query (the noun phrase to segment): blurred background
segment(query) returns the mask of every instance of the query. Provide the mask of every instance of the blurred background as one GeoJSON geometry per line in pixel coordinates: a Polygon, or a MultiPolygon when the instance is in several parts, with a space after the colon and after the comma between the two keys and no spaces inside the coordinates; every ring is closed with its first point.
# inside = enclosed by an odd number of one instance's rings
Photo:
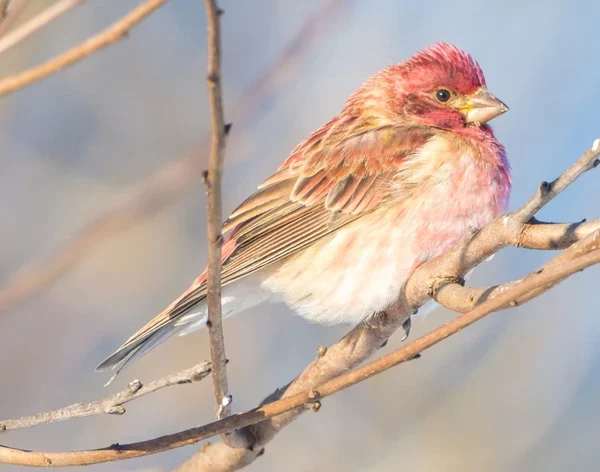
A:
{"type": "MultiPolygon", "coordinates": [[[[107,376],[93,368],[135,330],[179,295],[205,267],[205,197],[198,173],[207,164],[209,117],[205,81],[206,45],[203,1],[172,0],[133,30],[128,38],[49,78],[0,99],[0,291],[4,296],[0,319],[0,420],[100,398],[121,389],[134,378],[149,381],[209,358],[206,331],[165,343],[104,388],[107,376]],[[20,300],[6,298],[5,290],[27,266],[54,259],[78,234],[86,237],[58,277],[20,300]],[[148,178],[160,183],[158,192],[144,191],[148,178]]],[[[339,111],[345,99],[367,76],[438,40],[454,43],[470,52],[481,63],[491,91],[510,106],[510,112],[493,123],[497,136],[506,146],[514,171],[513,209],[530,196],[540,181],[555,178],[600,135],[598,120],[600,66],[597,37],[598,2],[578,1],[521,2],[305,0],[223,1],[224,88],[226,120],[234,122],[226,156],[225,207],[228,212],[270,174],[300,140],[339,111]]],[[[600,270],[593,267],[525,306],[494,315],[424,353],[422,360],[401,366],[325,400],[319,414],[307,413],[281,433],[248,471],[534,471],[595,470],[599,461],[600,323],[596,299],[600,270]]],[[[225,322],[230,384],[236,412],[246,410],[299,373],[315,356],[319,345],[335,343],[348,329],[310,325],[281,305],[267,305],[225,322]]],[[[2,434],[0,443],[25,449],[74,450],[142,440],[209,422],[214,416],[210,379],[195,385],[169,388],[128,405],[125,416],[100,416],[2,434]]],[[[139,3],[132,0],[87,1],[0,57],[2,78],[37,64],[97,33],[139,3]]],[[[598,171],[587,174],[541,213],[543,219],[561,221],[600,218],[598,171]]],[[[549,259],[553,254],[508,248],[475,272],[473,285],[498,283],[521,276],[549,259]]],[[[198,450],[195,445],[140,459],[93,466],[98,471],[164,471],[176,466],[198,450]]],[[[441,308],[413,324],[413,339],[452,318],[454,314],[441,308]]],[[[22,22],[53,2],[29,0],[17,19],[22,22]]],[[[399,348],[400,336],[394,336],[383,352],[399,348]]]]}

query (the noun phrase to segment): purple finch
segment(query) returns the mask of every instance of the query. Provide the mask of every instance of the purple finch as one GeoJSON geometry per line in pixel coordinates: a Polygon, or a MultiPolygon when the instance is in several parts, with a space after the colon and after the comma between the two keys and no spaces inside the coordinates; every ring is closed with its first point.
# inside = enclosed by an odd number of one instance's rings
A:
{"type": "MultiPolygon", "coordinates": [[[[506,210],[512,182],[504,149],[486,123],[509,109],[487,91],[483,72],[470,55],[453,46],[441,43],[425,49],[403,63],[395,64],[370,77],[349,97],[340,113],[299,144],[276,172],[232,213],[223,226],[223,233],[229,233],[222,248],[222,300],[224,317],[236,314],[267,299],[281,299],[307,320],[324,324],[345,323],[356,324],[392,306],[407,279],[418,265],[448,250],[473,228],[479,228],[506,210]]],[[[121,369],[176,333],[182,336],[206,325],[206,270],[183,294],[124,343],[115,353],[100,364],[97,369],[121,369]]]]}

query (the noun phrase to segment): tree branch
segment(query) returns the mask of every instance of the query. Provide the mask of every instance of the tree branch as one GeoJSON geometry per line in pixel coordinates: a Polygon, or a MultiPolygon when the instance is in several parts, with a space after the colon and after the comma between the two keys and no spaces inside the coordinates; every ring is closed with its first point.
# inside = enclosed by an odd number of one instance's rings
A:
{"type": "Polygon", "coordinates": [[[4,36],[25,6],[28,2],[28,0],[10,0],[5,2],[4,3],[3,15],[0,18],[0,37],[4,36]]]}
{"type": "Polygon", "coordinates": [[[11,0],[0,0],[0,23],[4,21],[6,19],[8,12],[8,8],[10,1],[11,0]]]}
{"type": "Polygon", "coordinates": [[[126,411],[122,405],[158,390],[175,385],[187,384],[204,379],[211,371],[211,363],[205,362],[195,366],[153,381],[144,386],[138,379],[133,381],[122,391],[104,399],[87,403],[78,403],[59,409],[13,420],[0,421],[0,432],[26,428],[50,423],[95,415],[106,414],[123,415],[126,411]]]}
{"type": "Polygon", "coordinates": [[[600,137],[593,142],[591,148],[566,171],[560,176],[552,182],[542,182],[539,187],[537,192],[515,215],[515,222],[526,223],[544,206],[570,185],[581,175],[587,171],[599,165],[600,161],[597,158],[600,147],[600,137]]]}
{"type": "Polygon", "coordinates": [[[132,28],[143,20],[167,1],[165,0],[146,0],[104,31],[90,38],[79,45],[55,57],[40,65],[15,75],[0,80],[0,96],[7,95],[49,76],[87,57],[95,52],[124,38],[132,28]]]}
{"type": "Polygon", "coordinates": [[[212,134],[211,139],[211,148],[208,171],[205,176],[207,199],[207,231],[208,253],[207,294],[208,317],[207,324],[209,334],[211,358],[213,369],[212,377],[216,406],[216,415],[218,419],[231,413],[226,367],[226,359],[222,320],[221,291],[221,250],[223,239],[221,232],[222,220],[222,193],[221,188],[226,134],[227,129],[224,120],[220,72],[221,66],[220,16],[222,12],[217,7],[216,0],[204,0],[207,19],[208,69],[207,80],[209,95],[212,134]]]}
{"type": "MultiPolygon", "coordinates": [[[[478,232],[459,244],[451,251],[420,266],[409,279],[398,302],[388,312],[379,314],[355,328],[339,342],[319,355],[304,372],[286,387],[273,393],[262,406],[244,413],[230,416],[206,425],[147,441],[97,450],[59,453],[32,452],[0,447],[0,461],[16,465],[59,466],[88,464],[137,457],[191,444],[218,434],[226,433],[246,426],[247,437],[254,438],[250,449],[232,448],[223,442],[209,447],[194,456],[193,460],[198,464],[211,466],[201,470],[234,470],[251,462],[262,453],[264,445],[304,410],[304,405],[314,405],[321,399],[413,358],[422,351],[434,345],[494,311],[514,306],[519,299],[529,299],[573,274],[600,261],[600,231],[596,230],[541,268],[497,295],[484,301],[470,311],[402,348],[364,366],[347,372],[376,350],[401,324],[404,316],[420,306],[432,295],[440,295],[443,284],[462,275],[471,268],[514,240],[519,240],[518,236],[526,226],[518,221],[525,212],[524,208],[543,207],[549,200],[544,193],[539,193],[534,203],[529,202],[517,212],[498,218],[478,232]]],[[[559,193],[590,167],[599,153],[596,147],[586,153],[557,181],[562,182],[555,194],[559,193]]]]}
{"type": "Polygon", "coordinates": [[[311,15],[307,17],[293,37],[284,46],[269,68],[255,81],[249,86],[243,98],[244,105],[240,107],[235,120],[236,128],[240,128],[240,123],[245,124],[256,120],[255,111],[259,109],[271,92],[272,87],[283,83],[296,72],[299,63],[298,58],[312,48],[321,45],[325,34],[332,34],[335,17],[342,11],[342,6],[353,3],[349,0],[325,0],[319,8],[311,15]]]}
{"type": "Polygon", "coordinates": [[[83,3],[84,0],[59,0],[35,16],[25,23],[16,28],[5,35],[0,40],[0,54],[19,43],[24,39],[28,37],[36,31],[42,28],[52,21],[73,8],[83,3]]]}
{"type": "MultiPolygon", "coordinates": [[[[493,299],[525,280],[530,276],[521,279],[496,286],[481,288],[472,288],[442,280],[432,287],[432,296],[436,301],[452,311],[463,312],[468,312],[487,300],[493,299]]],[[[600,248],[600,229],[597,229],[582,240],[573,244],[560,255],[553,259],[536,273],[556,267],[561,264],[574,260],[588,252],[600,248]]],[[[511,306],[518,306],[544,293],[553,286],[541,286],[522,297],[515,298],[511,302],[511,306]]]]}
{"type": "Polygon", "coordinates": [[[133,221],[153,215],[170,202],[178,198],[195,179],[199,173],[202,154],[198,151],[168,166],[122,192],[105,210],[82,227],[78,233],[47,260],[35,262],[21,269],[9,277],[8,281],[0,290],[0,315],[6,313],[15,305],[57,281],[98,245],[110,235],[131,225],[133,221]]]}
{"type": "Polygon", "coordinates": [[[548,250],[563,249],[582,239],[592,232],[600,228],[600,219],[589,222],[584,220],[577,223],[545,223],[532,218],[529,223],[525,224],[518,240],[514,242],[515,246],[529,249],[542,250],[548,250]]]}

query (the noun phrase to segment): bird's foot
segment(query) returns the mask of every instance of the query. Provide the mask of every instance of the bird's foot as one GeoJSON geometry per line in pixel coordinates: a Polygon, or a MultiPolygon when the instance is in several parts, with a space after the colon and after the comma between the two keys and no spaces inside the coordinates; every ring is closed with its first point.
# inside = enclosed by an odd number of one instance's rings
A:
{"type": "Polygon", "coordinates": [[[401,342],[405,341],[408,337],[409,336],[412,325],[411,317],[407,318],[402,325],[402,329],[404,330],[404,335],[401,340],[401,342]]]}
{"type": "Polygon", "coordinates": [[[455,283],[464,286],[465,282],[464,278],[460,276],[442,276],[435,278],[428,288],[428,296],[431,298],[435,298],[436,293],[442,285],[450,283],[455,283]]]}

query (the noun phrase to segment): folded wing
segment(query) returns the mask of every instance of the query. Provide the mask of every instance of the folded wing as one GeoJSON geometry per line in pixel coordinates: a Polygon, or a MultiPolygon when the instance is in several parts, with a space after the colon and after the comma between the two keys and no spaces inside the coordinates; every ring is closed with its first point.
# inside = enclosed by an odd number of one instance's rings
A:
{"type": "MultiPolygon", "coordinates": [[[[231,232],[223,245],[222,260],[222,284],[226,285],[270,265],[281,261],[367,214],[380,206],[406,198],[410,188],[403,189],[397,173],[399,167],[432,137],[432,131],[424,127],[389,125],[366,125],[358,118],[341,116],[326,124],[297,146],[278,171],[259,186],[256,192],[234,210],[223,226],[223,233],[231,232]]],[[[120,367],[138,358],[169,337],[185,328],[178,320],[206,299],[206,272],[197,278],[192,286],[168,307],[127,340],[115,353],[98,366],[97,370],[120,367]]]]}

